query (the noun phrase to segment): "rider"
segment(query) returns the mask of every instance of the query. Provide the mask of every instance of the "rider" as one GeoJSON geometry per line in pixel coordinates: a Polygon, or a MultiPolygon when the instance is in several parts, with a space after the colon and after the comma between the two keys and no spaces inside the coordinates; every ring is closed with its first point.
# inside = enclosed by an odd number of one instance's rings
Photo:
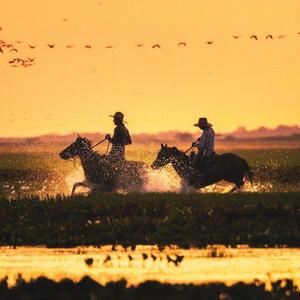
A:
{"type": "Polygon", "coordinates": [[[110,134],[106,134],[105,138],[111,143],[112,143],[112,148],[109,154],[112,157],[119,161],[119,160],[124,161],[125,159],[125,147],[126,145],[130,145],[132,143],[130,135],[128,129],[125,127],[124,122],[124,114],[121,112],[117,112],[113,115],[110,115],[110,117],[113,117],[113,121],[116,126],[114,130],[114,134],[111,138],[110,134]]]}
{"type": "Polygon", "coordinates": [[[197,139],[197,141],[192,143],[192,146],[197,148],[198,152],[193,162],[192,163],[193,167],[198,170],[202,173],[203,169],[208,161],[211,159],[215,152],[214,151],[214,143],[215,133],[213,129],[211,124],[207,122],[207,118],[199,118],[198,123],[194,124],[194,126],[198,127],[203,131],[201,137],[197,139]]]}

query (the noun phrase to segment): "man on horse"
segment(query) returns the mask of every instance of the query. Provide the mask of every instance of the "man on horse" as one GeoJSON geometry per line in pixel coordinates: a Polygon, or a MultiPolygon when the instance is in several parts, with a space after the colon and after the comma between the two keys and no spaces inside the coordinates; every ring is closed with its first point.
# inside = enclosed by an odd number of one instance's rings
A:
{"type": "Polygon", "coordinates": [[[214,150],[214,143],[215,133],[212,127],[212,124],[208,123],[207,118],[199,118],[198,123],[194,124],[194,126],[198,127],[203,131],[201,137],[197,139],[197,141],[192,143],[192,146],[197,148],[198,149],[198,153],[197,153],[195,158],[192,163],[193,168],[200,171],[202,173],[205,166],[211,159],[215,153],[214,150]]]}
{"type": "Polygon", "coordinates": [[[112,148],[109,154],[109,156],[113,158],[117,161],[119,162],[121,161],[125,161],[125,146],[130,144],[132,143],[130,135],[128,130],[125,126],[124,115],[122,112],[117,112],[113,115],[110,115],[110,117],[113,117],[113,121],[116,126],[114,130],[114,134],[111,138],[110,134],[106,134],[105,138],[111,143],[112,143],[112,148]]]}

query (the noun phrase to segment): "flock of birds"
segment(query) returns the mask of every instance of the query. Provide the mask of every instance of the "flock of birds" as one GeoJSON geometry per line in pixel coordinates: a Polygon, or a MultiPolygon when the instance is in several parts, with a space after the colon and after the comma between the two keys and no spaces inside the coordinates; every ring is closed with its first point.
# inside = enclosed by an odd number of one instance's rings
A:
{"type": "MultiPolygon", "coordinates": [[[[35,58],[29,57],[25,58],[15,57],[7,62],[13,67],[27,67],[35,65],[35,58]]],[[[12,53],[18,53],[19,51],[18,47],[11,43],[8,43],[3,40],[0,40],[0,54],[4,54],[5,52],[12,53]]],[[[252,40],[258,41],[260,39],[272,40],[276,38],[281,39],[285,38],[287,35],[284,34],[280,35],[275,35],[269,34],[265,36],[261,37],[255,34],[246,37],[252,40]]],[[[162,44],[156,43],[149,46],[153,49],[162,49],[162,44]]],[[[188,45],[185,41],[181,41],[177,43],[177,47],[187,47],[188,45]]],[[[50,49],[54,49],[57,45],[54,43],[48,43],[44,45],[50,49]]],[[[38,45],[31,44],[27,44],[27,47],[32,50],[37,49],[38,45]]],[[[92,49],[94,45],[86,44],[82,46],[87,49],[92,49]]],[[[242,35],[232,35],[232,38],[236,40],[242,38],[242,35]]],[[[205,43],[208,45],[212,45],[216,42],[213,40],[207,40],[205,43]]],[[[148,46],[142,43],[141,43],[134,45],[139,48],[148,46]]],[[[72,44],[67,44],[64,48],[73,48],[77,46],[72,44]]],[[[112,49],[116,47],[112,45],[107,45],[103,47],[106,49],[112,49]]],[[[16,41],[17,44],[25,43],[21,41],[16,41]]],[[[300,32],[296,33],[300,36],[300,32]]],[[[3,29],[0,27],[0,31],[3,29]]]]}
{"type": "MultiPolygon", "coordinates": [[[[183,255],[174,255],[174,257],[167,255],[166,257],[168,264],[170,263],[177,267],[183,261],[184,257],[183,255]]],[[[142,259],[145,261],[149,259],[152,259],[153,263],[154,262],[158,259],[162,260],[162,257],[155,256],[154,254],[149,255],[145,253],[142,253],[142,259]]],[[[106,266],[109,264],[111,264],[112,259],[111,255],[107,255],[103,261],[103,265],[106,266]]],[[[94,261],[95,260],[91,257],[85,259],[85,262],[88,267],[90,267],[93,265],[94,261]]],[[[128,255],[128,261],[131,262],[133,261],[133,257],[129,254],[128,255]]]]}

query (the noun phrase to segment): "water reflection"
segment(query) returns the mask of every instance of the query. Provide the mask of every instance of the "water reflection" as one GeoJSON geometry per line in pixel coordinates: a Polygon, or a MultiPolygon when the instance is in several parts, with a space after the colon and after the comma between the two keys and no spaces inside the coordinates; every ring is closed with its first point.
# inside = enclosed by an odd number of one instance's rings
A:
{"type": "Polygon", "coordinates": [[[194,249],[187,250],[175,248],[169,248],[162,251],[153,246],[138,246],[135,250],[118,247],[112,251],[111,245],[99,248],[90,247],[86,248],[58,249],[51,249],[35,247],[19,247],[15,249],[4,247],[0,248],[0,277],[8,276],[8,281],[10,285],[14,284],[19,273],[26,281],[40,276],[44,276],[57,281],[67,277],[79,282],[83,276],[87,275],[102,284],[124,278],[131,284],[135,285],[147,280],[154,280],[171,283],[203,283],[219,281],[231,284],[238,281],[251,282],[256,278],[267,283],[282,278],[291,278],[300,287],[300,249],[255,249],[243,247],[233,249],[220,246],[210,247],[204,250],[194,249]]]}

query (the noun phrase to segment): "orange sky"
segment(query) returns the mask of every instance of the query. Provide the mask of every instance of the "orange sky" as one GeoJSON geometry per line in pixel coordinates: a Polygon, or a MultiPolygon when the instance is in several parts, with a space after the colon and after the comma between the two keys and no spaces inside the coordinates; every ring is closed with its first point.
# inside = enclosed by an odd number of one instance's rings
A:
{"type": "Polygon", "coordinates": [[[251,129],[262,125],[273,127],[279,124],[300,124],[300,83],[300,34],[300,1],[254,0],[250,1],[216,0],[212,1],[190,0],[102,0],[98,1],[60,0],[43,1],[39,0],[11,0],[1,2],[0,21],[0,38],[12,43],[21,39],[22,44],[16,46],[19,50],[18,54],[0,54],[1,105],[0,110],[0,136],[29,136],[47,133],[61,133],[91,131],[111,132],[113,128],[112,121],[107,115],[117,110],[125,112],[130,132],[154,132],[168,130],[195,130],[192,125],[200,116],[207,116],[218,132],[230,131],[241,125],[251,129]],[[12,68],[7,61],[15,56],[24,57],[35,57],[36,65],[26,68],[12,68]],[[284,39],[265,40],[265,36],[270,33],[276,35],[287,34],[284,39]],[[249,35],[254,33],[260,37],[258,41],[250,40],[249,35]],[[49,41],[56,44],[55,49],[49,49],[46,45],[49,41]],[[163,49],[151,49],[153,43],[159,43],[163,49]],[[185,41],[188,47],[177,47],[179,41],[185,41]],[[28,43],[38,45],[33,51],[28,48],[28,43]],[[136,48],[136,43],[145,43],[146,47],[136,48]],[[76,48],[66,49],[66,44],[75,44],[76,48]],[[84,49],[84,44],[91,44],[93,49],[84,49]],[[206,44],[206,40],[215,40],[212,46],[206,44]],[[237,41],[231,35],[243,35],[237,41]],[[113,45],[114,49],[105,49],[105,45],[113,45]]]}

